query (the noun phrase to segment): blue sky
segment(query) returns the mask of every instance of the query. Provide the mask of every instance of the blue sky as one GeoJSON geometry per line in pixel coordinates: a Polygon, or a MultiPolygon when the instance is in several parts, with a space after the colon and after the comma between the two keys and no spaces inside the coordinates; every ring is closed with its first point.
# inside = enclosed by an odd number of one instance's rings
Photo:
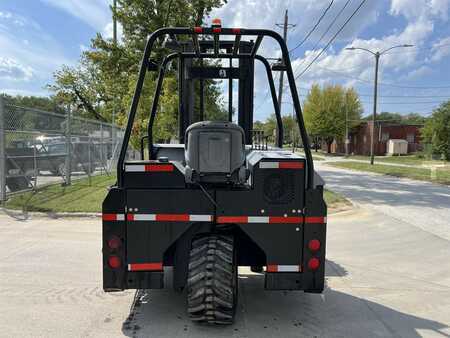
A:
{"type": "MultiPolygon", "coordinates": [[[[378,111],[415,112],[426,114],[450,96],[450,35],[449,14],[450,0],[367,0],[358,12],[328,49],[322,55],[297,81],[303,99],[312,83],[325,84],[329,83],[355,87],[360,94],[366,114],[371,113],[372,103],[374,60],[370,54],[356,51],[346,51],[345,47],[353,45],[374,50],[381,50],[399,44],[414,44],[414,48],[395,50],[381,57],[380,72],[380,98],[378,111]]],[[[110,37],[112,27],[108,0],[2,0],[0,4],[0,92],[27,95],[48,95],[45,85],[52,82],[52,74],[64,64],[75,65],[83,49],[89,47],[90,39],[98,32],[110,37]]],[[[289,21],[297,26],[289,30],[288,45],[291,48],[297,45],[314,25],[331,0],[229,0],[227,5],[211,14],[222,18],[224,26],[279,29],[274,24],[282,22],[285,8],[289,9],[289,21]]],[[[319,44],[319,38],[348,0],[335,0],[317,28],[300,48],[296,49],[291,55],[294,70],[298,75],[329,40],[362,0],[351,0],[319,44]]],[[[266,94],[267,86],[261,67],[257,67],[255,94],[255,118],[264,120],[273,110],[266,94]]],[[[262,46],[262,55],[275,57],[279,55],[273,43],[265,41],[262,46]]],[[[283,108],[284,115],[290,113],[291,107],[288,102],[283,108]]],[[[290,102],[291,98],[287,92],[283,101],[290,102]]]]}

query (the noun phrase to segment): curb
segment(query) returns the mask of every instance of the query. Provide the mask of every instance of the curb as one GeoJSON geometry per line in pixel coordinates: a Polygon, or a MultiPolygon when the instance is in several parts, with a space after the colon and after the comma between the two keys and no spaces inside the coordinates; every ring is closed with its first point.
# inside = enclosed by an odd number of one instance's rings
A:
{"type": "Polygon", "coordinates": [[[1,208],[0,209],[5,215],[22,220],[33,218],[61,219],[62,218],[101,218],[102,213],[75,212],[74,213],[66,212],[47,212],[49,213],[41,212],[36,212],[32,211],[28,212],[27,211],[11,209],[1,208]]]}

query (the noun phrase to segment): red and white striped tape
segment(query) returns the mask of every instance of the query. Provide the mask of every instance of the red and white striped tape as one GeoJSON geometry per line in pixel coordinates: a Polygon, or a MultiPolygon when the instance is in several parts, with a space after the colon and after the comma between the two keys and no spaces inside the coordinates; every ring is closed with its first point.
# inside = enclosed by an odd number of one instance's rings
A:
{"type": "Polygon", "coordinates": [[[125,171],[128,172],[173,172],[174,168],[173,164],[128,164],[126,165],[125,166],[125,171]]]}
{"type": "Polygon", "coordinates": [[[127,216],[127,221],[172,221],[177,222],[175,221],[184,222],[209,222],[213,221],[213,215],[201,215],[195,214],[197,215],[183,214],[132,214],[128,213],[127,216]]]}
{"type": "Polygon", "coordinates": [[[163,263],[161,262],[155,262],[153,263],[132,263],[128,264],[128,270],[131,271],[162,271],[163,269],[163,263]]]}
{"type": "MultiPolygon", "coordinates": [[[[212,222],[214,218],[212,215],[190,214],[134,214],[130,213],[126,214],[116,214],[106,213],[101,216],[104,221],[124,221],[125,219],[129,221],[153,221],[157,222],[159,221],[164,222],[170,221],[177,222],[212,222]]],[[[315,217],[291,216],[218,216],[216,219],[217,223],[239,223],[243,224],[252,223],[287,224],[298,224],[304,222],[308,224],[323,224],[327,222],[327,218],[322,216],[315,217]]]]}
{"type": "Polygon", "coordinates": [[[107,221],[124,221],[125,219],[125,214],[117,214],[105,213],[107,214],[102,214],[102,220],[107,221]]]}
{"type": "Polygon", "coordinates": [[[280,265],[268,264],[266,268],[266,271],[269,272],[301,272],[302,270],[301,265],[280,265]]]}
{"type": "Polygon", "coordinates": [[[216,219],[218,223],[243,223],[241,224],[250,223],[264,223],[277,224],[282,223],[293,224],[302,223],[304,222],[308,224],[321,224],[326,223],[326,217],[314,217],[292,216],[220,216],[216,219]]]}
{"type": "Polygon", "coordinates": [[[279,162],[260,162],[259,164],[259,168],[262,169],[303,169],[304,167],[304,163],[299,161],[281,161],[279,162]]]}

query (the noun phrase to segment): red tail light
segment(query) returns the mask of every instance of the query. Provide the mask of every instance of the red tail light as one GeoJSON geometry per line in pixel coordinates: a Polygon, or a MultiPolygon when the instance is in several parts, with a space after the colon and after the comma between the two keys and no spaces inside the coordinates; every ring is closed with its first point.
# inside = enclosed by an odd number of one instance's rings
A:
{"type": "Polygon", "coordinates": [[[313,240],[310,240],[308,244],[308,248],[312,251],[317,251],[319,250],[321,245],[320,241],[316,239],[311,239],[313,240]]]}
{"type": "Polygon", "coordinates": [[[115,269],[120,268],[122,264],[121,259],[117,256],[110,256],[108,259],[108,264],[111,268],[115,269]]]}
{"type": "Polygon", "coordinates": [[[314,257],[312,258],[308,261],[308,268],[311,270],[317,270],[319,268],[320,264],[320,263],[319,259],[318,259],[314,257]]]}
{"type": "Polygon", "coordinates": [[[121,239],[119,237],[115,236],[111,236],[108,241],[107,243],[109,248],[115,250],[113,249],[118,249],[122,244],[121,239]]]}

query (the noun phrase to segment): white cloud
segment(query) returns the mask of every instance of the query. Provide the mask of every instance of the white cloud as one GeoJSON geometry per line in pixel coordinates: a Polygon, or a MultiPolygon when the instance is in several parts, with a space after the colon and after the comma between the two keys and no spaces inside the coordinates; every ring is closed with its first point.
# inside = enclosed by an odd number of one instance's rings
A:
{"type": "Polygon", "coordinates": [[[448,20],[448,11],[450,4],[450,0],[420,0],[419,2],[416,0],[392,0],[391,3],[390,13],[393,15],[404,15],[408,19],[412,19],[420,17],[439,17],[444,20],[448,20]]]}
{"type": "Polygon", "coordinates": [[[9,20],[4,25],[0,25],[0,48],[1,52],[0,61],[0,88],[7,88],[9,93],[16,91],[25,90],[42,93],[42,89],[46,84],[51,82],[53,72],[61,67],[62,64],[73,64],[73,62],[65,57],[65,49],[56,42],[51,35],[44,31],[36,22],[29,18],[24,18],[14,13],[5,14],[3,11],[0,17],[0,21],[9,20]],[[22,24],[17,24],[18,19],[22,24]]]}
{"type": "MultiPolygon", "coordinates": [[[[108,39],[112,39],[113,37],[113,22],[109,22],[103,29],[102,34],[104,38],[108,39]]],[[[123,35],[123,28],[121,24],[119,22],[117,25],[117,38],[119,42],[122,41],[123,35]]]]}
{"type": "Polygon", "coordinates": [[[33,76],[33,70],[31,67],[23,65],[15,60],[10,58],[0,57],[0,79],[6,79],[15,81],[22,80],[29,81],[33,76]]]}
{"type": "Polygon", "coordinates": [[[8,28],[11,24],[20,28],[24,27],[28,25],[32,26],[35,28],[39,28],[38,24],[32,21],[27,20],[26,18],[20,15],[14,13],[8,12],[4,12],[0,11],[0,22],[2,21],[7,22],[7,25],[0,25],[0,28],[4,29],[4,30],[8,28]]]}
{"type": "Polygon", "coordinates": [[[58,8],[79,19],[98,31],[101,31],[111,19],[111,12],[109,9],[109,1],[105,0],[40,0],[43,2],[54,7],[58,8]]]}
{"type": "Polygon", "coordinates": [[[421,78],[424,76],[431,74],[434,71],[429,66],[423,65],[418,68],[411,71],[407,73],[408,74],[400,79],[403,80],[413,80],[421,78]]]}
{"type": "Polygon", "coordinates": [[[0,11],[0,18],[3,19],[10,19],[12,16],[13,15],[9,12],[4,12],[0,11]]]}
{"type": "Polygon", "coordinates": [[[437,42],[433,44],[432,51],[433,54],[430,60],[436,62],[441,60],[445,57],[449,55],[450,55],[450,37],[446,37],[448,38],[443,38],[441,39],[437,42]]]}

